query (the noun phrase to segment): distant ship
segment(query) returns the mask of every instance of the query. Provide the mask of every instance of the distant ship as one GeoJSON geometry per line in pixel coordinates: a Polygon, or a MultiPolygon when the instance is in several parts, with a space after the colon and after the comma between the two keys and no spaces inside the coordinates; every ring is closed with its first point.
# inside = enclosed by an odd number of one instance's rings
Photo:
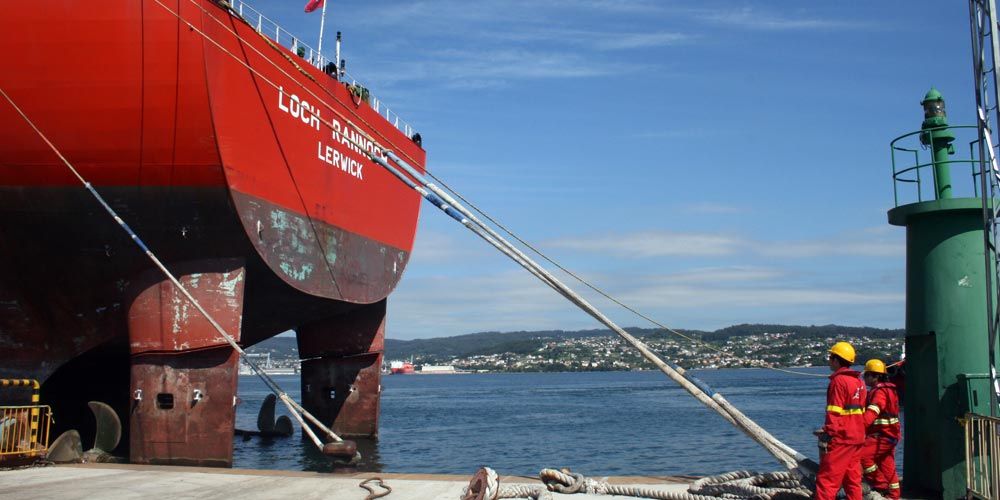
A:
{"type": "Polygon", "coordinates": [[[410,362],[406,361],[392,361],[390,364],[390,372],[393,374],[411,374],[415,373],[414,365],[410,362]]]}
{"type": "MultiPolygon", "coordinates": [[[[1,2],[0,85],[211,313],[245,347],[290,329],[297,330],[304,406],[345,436],[376,436],[387,296],[399,282],[413,247],[420,197],[367,158],[388,148],[422,171],[426,155],[418,139],[362,87],[339,80],[341,69],[241,1],[187,0],[95,0],[51,3],[1,2]]],[[[87,448],[94,433],[86,401],[110,403],[125,423],[124,453],[135,463],[231,465],[238,362],[236,353],[156,269],[13,108],[0,99],[0,343],[0,377],[41,380],[43,402],[53,407],[56,425],[52,433],[78,428],[87,448]]]]}

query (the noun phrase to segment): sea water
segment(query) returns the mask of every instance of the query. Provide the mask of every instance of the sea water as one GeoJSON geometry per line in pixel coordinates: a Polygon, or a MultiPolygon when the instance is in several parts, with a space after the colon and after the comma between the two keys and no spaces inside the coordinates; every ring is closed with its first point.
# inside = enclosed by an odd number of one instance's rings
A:
{"type": "MultiPolygon", "coordinates": [[[[782,468],[763,448],[685,392],[659,371],[635,372],[519,373],[441,375],[383,375],[379,439],[358,441],[363,458],[358,470],[382,472],[472,474],[479,466],[488,465],[502,474],[535,476],[540,469],[567,467],[587,475],[705,475],[741,469],[768,471],[782,468]]],[[[811,432],[823,424],[828,370],[819,368],[801,369],[812,376],[800,376],[764,369],[701,370],[693,372],[778,439],[813,459],[817,458],[816,439],[811,432]]],[[[269,439],[234,437],[234,464],[235,468],[330,471],[330,461],[317,452],[311,442],[301,440],[297,424],[294,437],[269,439]]],[[[257,410],[268,391],[256,376],[240,378],[237,428],[256,429],[257,410]]],[[[279,376],[274,379],[292,396],[299,395],[299,376],[279,376]]],[[[279,402],[277,414],[288,414],[279,402]]]]}

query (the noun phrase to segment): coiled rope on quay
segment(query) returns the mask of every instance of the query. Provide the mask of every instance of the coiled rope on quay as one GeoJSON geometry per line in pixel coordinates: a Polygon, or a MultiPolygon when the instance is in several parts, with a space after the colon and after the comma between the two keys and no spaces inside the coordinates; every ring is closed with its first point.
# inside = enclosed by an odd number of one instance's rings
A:
{"type": "MultiPolygon", "coordinates": [[[[542,469],[538,475],[545,486],[533,486],[521,484],[501,485],[498,474],[490,467],[482,467],[473,477],[463,494],[462,500],[489,500],[523,498],[535,500],[553,500],[553,493],[607,495],[660,500],[716,500],[720,498],[766,500],[802,500],[812,498],[813,492],[793,471],[781,471],[764,473],[742,470],[704,477],[693,482],[686,491],[669,491],[650,486],[638,486],[611,484],[604,480],[597,480],[569,470],[542,469]]],[[[865,500],[883,500],[882,496],[874,491],[866,492],[865,500]]]]}

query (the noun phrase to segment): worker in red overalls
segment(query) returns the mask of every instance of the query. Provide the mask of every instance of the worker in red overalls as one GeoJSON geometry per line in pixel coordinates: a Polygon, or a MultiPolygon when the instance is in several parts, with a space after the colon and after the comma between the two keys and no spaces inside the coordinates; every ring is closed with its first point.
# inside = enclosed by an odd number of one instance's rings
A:
{"type": "Polygon", "coordinates": [[[855,349],[848,342],[837,342],[829,351],[829,365],[832,373],[828,387],[825,423],[819,435],[821,449],[825,448],[820,457],[820,467],[816,480],[816,500],[834,500],[842,486],[849,500],[862,500],[860,460],[865,440],[865,425],[862,413],[867,394],[858,372],[850,369],[855,359],[855,349]]]}
{"type": "Polygon", "coordinates": [[[869,484],[884,496],[891,499],[899,499],[901,495],[894,456],[896,447],[900,439],[899,402],[895,385],[889,382],[885,364],[881,360],[871,359],[865,364],[864,381],[870,389],[864,419],[867,433],[862,459],[863,473],[869,484]]]}

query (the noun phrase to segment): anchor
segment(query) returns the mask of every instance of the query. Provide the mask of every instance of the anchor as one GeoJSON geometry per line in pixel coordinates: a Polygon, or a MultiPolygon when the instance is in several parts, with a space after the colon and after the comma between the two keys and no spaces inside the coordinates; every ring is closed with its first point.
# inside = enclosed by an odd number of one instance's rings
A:
{"type": "Polygon", "coordinates": [[[245,441],[254,436],[258,436],[266,438],[275,437],[290,437],[293,433],[293,429],[291,419],[287,416],[283,415],[275,419],[275,410],[277,398],[274,394],[268,394],[265,398],[258,413],[257,424],[258,430],[235,429],[234,434],[243,436],[245,441]]]}
{"type": "MultiPolygon", "coordinates": [[[[277,399],[274,394],[268,394],[262,403],[258,414],[257,423],[258,430],[235,429],[233,434],[242,436],[245,441],[256,435],[263,438],[284,437],[289,437],[294,433],[290,417],[283,415],[275,418],[275,410],[277,399]]],[[[351,465],[357,463],[360,459],[355,441],[343,440],[324,444],[320,451],[324,454],[330,456],[336,465],[351,465]]]]}

